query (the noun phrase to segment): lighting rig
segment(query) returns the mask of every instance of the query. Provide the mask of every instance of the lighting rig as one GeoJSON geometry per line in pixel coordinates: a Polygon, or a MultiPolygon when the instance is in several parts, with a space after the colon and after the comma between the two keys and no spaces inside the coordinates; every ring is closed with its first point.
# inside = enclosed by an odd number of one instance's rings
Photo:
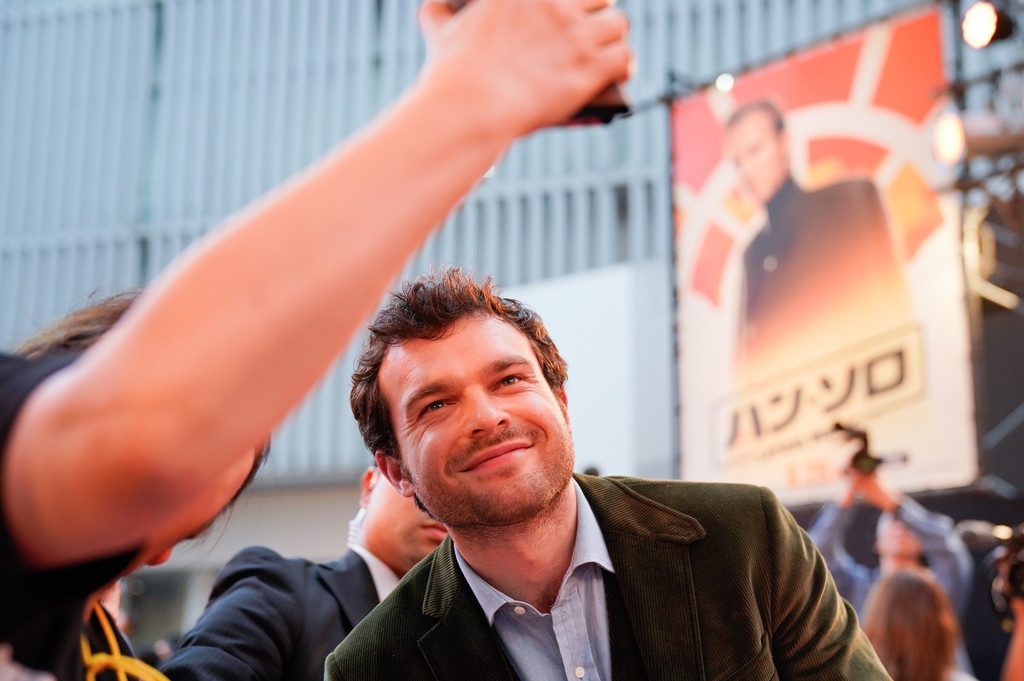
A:
{"type": "MultiPolygon", "coordinates": [[[[974,292],[988,301],[1024,314],[1024,142],[1024,60],[1018,54],[1018,60],[969,78],[958,79],[949,85],[957,108],[937,118],[933,133],[933,147],[938,160],[959,170],[955,188],[963,193],[963,247],[968,284],[974,292]]],[[[970,5],[964,13],[960,24],[964,42],[975,50],[1001,51],[1005,62],[1013,61],[1012,44],[993,45],[1016,37],[1017,53],[1024,54],[1024,33],[1020,30],[1024,9],[1018,0],[983,0],[970,5]]],[[[982,55],[970,55],[978,63],[982,55]]]]}

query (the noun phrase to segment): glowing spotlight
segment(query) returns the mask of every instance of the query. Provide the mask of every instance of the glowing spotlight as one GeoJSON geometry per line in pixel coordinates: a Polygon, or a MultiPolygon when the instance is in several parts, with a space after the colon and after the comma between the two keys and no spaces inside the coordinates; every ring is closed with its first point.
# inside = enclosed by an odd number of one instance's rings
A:
{"type": "Polygon", "coordinates": [[[1024,124],[1013,122],[991,112],[981,111],[969,111],[958,113],[945,113],[938,117],[932,129],[932,150],[937,159],[949,165],[978,158],[994,158],[1010,155],[1020,155],[1024,150],[1024,124]]]}
{"type": "Polygon", "coordinates": [[[964,158],[966,149],[966,137],[963,123],[958,113],[948,112],[939,116],[934,125],[932,142],[935,155],[938,160],[950,166],[957,164],[964,158]]]}
{"type": "Polygon", "coordinates": [[[734,86],[735,82],[734,76],[728,73],[721,73],[715,80],[715,87],[722,92],[731,92],[734,86]]]}
{"type": "Polygon", "coordinates": [[[983,1],[977,2],[968,9],[964,16],[961,26],[964,39],[967,44],[976,49],[981,49],[992,43],[1009,37],[1013,30],[1013,24],[1011,18],[1004,12],[996,8],[992,2],[983,1]]]}

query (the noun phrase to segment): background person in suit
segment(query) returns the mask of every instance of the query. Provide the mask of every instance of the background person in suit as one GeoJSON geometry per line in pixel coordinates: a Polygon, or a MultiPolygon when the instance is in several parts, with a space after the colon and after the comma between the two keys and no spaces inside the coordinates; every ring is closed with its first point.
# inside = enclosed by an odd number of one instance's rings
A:
{"type": "Polygon", "coordinates": [[[670,679],[690,678],[889,679],[810,540],[767,488],[572,475],[574,452],[565,391],[566,365],[537,314],[517,301],[495,295],[489,279],[480,284],[457,268],[406,282],[376,314],[354,374],[351,401],[363,438],[385,476],[448,527],[451,538],[413,569],[391,595],[355,628],[327,659],[327,679],[431,680],[670,679]]]}
{"type": "Polygon", "coordinates": [[[173,681],[214,681],[220,679],[248,679],[252,681],[323,681],[324,659],[358,622],[392,590],[402,576],[442,541],[447,531],[381,479],[375,466],[362,475],[360,511],[350,524],[349,549],[338,561],[319,565],[302,559],[286,559],[268,548],[252,547],[239,552],[220,572],[205,610],[194,627],[182,637],[180,645],[159,669],[173,681]]]}
{"type": "Polygon", "coordinates": [[[737,108],[725,126],[725,155],[734,161],[744,193],[765,210],[767,221],[744,251],[744,276],[734,372],[740,386],[775,374],[836,348],[837,343],[851,344],[910,321],[909,298],[901,264],[891,237],[883,202],[874,183],[868,179],[852,179],[805,191],[793,179],[790,140],[781,111],[769,100],[758,100],[737,108]]]}

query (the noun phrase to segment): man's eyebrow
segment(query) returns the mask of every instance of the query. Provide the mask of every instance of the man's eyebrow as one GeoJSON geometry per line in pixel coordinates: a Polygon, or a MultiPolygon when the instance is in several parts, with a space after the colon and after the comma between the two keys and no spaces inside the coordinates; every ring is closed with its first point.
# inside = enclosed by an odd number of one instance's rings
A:
{"type": "MultiPolygon", "coordinates": [[[[403,410],[407,412],[416,404],[434,395],[451,391],[454,387],[454,383],[444,380],[437,380],[429,383],[417,389],[404,401],[403,410]]],[[[492,361],[484,366],[484,374],[491,374],[499,373],[513,367],[530,366],[530,359],[522,355],[509,355],[492,361]]]]}
{"type": "Polygon", "coordinates": [[[416,404],[425,399],[433,395],[451,390],[453,384],[446,381],[434,381],[419,388],[412,393],[404,403],[403,410],[407,412],[416,404]]]}
{"type": "Polygon", "coordinates": [[[528,366],[531,364],[529,358],[521,355],[509,355],[490,362],[485,368],[485,373],[499,373],[513,367],[517,367],[525,365],[528,366]]]}

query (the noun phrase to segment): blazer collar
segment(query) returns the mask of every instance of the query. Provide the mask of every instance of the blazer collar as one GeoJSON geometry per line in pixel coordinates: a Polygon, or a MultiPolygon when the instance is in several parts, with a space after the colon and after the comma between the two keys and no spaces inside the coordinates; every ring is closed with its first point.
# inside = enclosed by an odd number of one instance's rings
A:
{"type": "Polygon", "coordinates": [[[348,550],[339,560],[316,567],[317,578],[334,597],[348,618],[352,626],[362,620],[379,602],[375,586],[368,567],[362,558],[354,551],[348,550]]]}
{"type": "Polygon", "coordinates": [[[506,658],[498,640],[457,564],[452,541],[448,536],[435,552],[426,587],[423,608],[424,614],[437,618],[439,622],[419,640],[419,647],[436,677],[442,679],[470,678],[485,681],[516,681],[517,677],[506,658]]]}
{"type": "MultiPolygon", "coordinates": [[[[680,484],[676,482],[577,476],[578,481],[591,504],[602,528],[638,648],[649,680],[704,679],[700,634],[688,546],[706,537],[706,531],[696,518],[663,505],[638,492],[637,488],[680,484]]],[[[612,629],[618,623],[610,622],[612,629]]]]}
{"type": "Polygon", "coordinates": [[[622,477],[599,477],[576,475],[576,479],[595,512],[599,523],[605,532],[625,533],[654,540],[685,545],[703,538],[706,532],[700,522],[695,518],[659,503],[637,491],[638,486],[651,488],[678,485],[678,481],[645,480],[622,477]]]}
{"type": "MultiPolygon", "coordinates": [[[[687,545],[704,538],[706,532],[697,519],[663,505],[635,491],[624,479],[576,476],[602,528],[637,643],[650,679],[698,679],[703,677],[699,636],[687,545]]],[[[516,677],[482,611],[457,564],[450,536],[436,551],[425,590],[423,613],[439,621],[420,641],[421,650],[437,678],[467,678],[514,681],[516,677]]],[[[647,485],[660,483],[643,480],[647,485]]]]}

